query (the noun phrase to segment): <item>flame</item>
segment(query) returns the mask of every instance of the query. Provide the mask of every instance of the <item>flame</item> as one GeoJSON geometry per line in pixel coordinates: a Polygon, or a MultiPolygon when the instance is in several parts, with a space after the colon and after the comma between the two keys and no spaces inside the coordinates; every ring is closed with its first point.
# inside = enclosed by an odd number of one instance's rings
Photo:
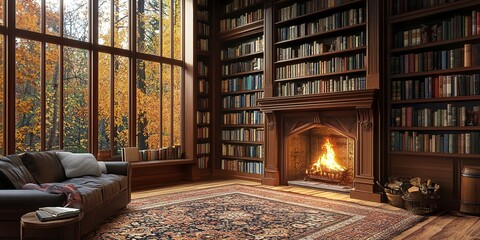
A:
{"type": "Polygon", "coordinates": [[[317,162],[312,165],[312,170],[314,170],[317,172],[324,172],[324,168],[331,170],[338,171],[345,171],[346,169],[341,166],[336,162],[335,157],[335,152],[333,146],[330,142],[328,138],[326,142],[322,147],[322,148],[326,149],[326,152],[322,154],[322,155],[317,161],[317,162]]]}

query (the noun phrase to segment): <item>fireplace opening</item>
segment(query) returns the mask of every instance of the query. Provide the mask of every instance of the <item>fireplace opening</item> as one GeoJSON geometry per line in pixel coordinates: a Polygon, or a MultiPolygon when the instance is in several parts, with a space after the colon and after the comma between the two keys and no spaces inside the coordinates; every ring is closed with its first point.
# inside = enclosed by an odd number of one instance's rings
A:
{"type": "Polygon", "coordinates": [[[288,185],[297,185],[345,192],[349,192],[353,185],[354,173],[355,139],[343,133],[332,127],[319,124],[315,124],[302,130],[293,132],[286,138],[286,155],[287,159],[286,174],[288,185]]]}

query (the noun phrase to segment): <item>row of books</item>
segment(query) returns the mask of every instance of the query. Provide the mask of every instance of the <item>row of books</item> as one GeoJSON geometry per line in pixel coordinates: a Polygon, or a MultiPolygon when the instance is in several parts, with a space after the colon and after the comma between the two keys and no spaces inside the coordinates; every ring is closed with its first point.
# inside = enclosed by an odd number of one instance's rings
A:
{"type": "Polygon", "coordinates": [[[245,91],[258,90],[263,89],[264,84],[265,84],[263,76],[263,74],[253,74],[251,75],[235,78],[223,80],[221,82],[221,92],[224,93],[230,93],[240,91],[245,91]]]}
{"type": "Polygon", "coordinates": [[[365,8],[360,8],[358,9],[352,9],[342,12],[334,13],[333,15],[310,22],[301,24],[278,28],[277,33],[278,41],[283,41],[297,38],[321,33],[345,27],[351,26],[365,22],[365,8]]]}
{"type": "Polygon", "coordinates": [[[204,51],[208,51],[209,49],[209,43],[208,39],[200,38],[197,42],[197,48],[200,50],[204,51]]]}
{"type": "Polygon", "coordinates": [[[240,57],[245,55],[254,53],[261,52],[264,50],[264,44],[263,35],[254,39],[243,42],[240,43],[235,46],[229,47],[226,49],[220,51],[220,56],[221,60],[224,60],[232,58],[240,57]]]}
{"type": "Polygon", "coordinates": [[[202,36],[208,37],[209,35],[210,30],[209,29],[209,25],[202,22],[198,22],[198,34],[202,36]]]}
{"type": "Polygon", "coordinates": [[[226,76],[228,75],[257,70],[262,70],[263,68],[263,58],[255,58],[249,61],[243,61],[231,63],[223,65],[222,66],[222,76],[226,76]]]}
{"type": "Polygon", "coordinates": [[[459,48],[448,50],[432,51],[420,53],[412,53],[396,56],[392,56],[392,63],[391,68],[392,74],[399,74],[423,72],[425,71],[442,70],[456,68],[467,67],[480,65],[480,44],[470,45],[472,44],[465,44],[464,48],[459,48]]]}
{"type": "Polygon", "coordinates": [[[210,112],[197,111],[197,124],[209,124],[210,122],[210,112]]]}
{"type": "Polygon", "coordinates": [[[209,20],[209,11],[207,10],[198,10],[197,13],[197,19],[203,21],[208,22],[209,20]]]}
{"type": "Polygon", "coordinates": [[[234,160],[222,159],[221,162],[221,169],[223,170],[227,170],[241,172],[257,174],[263,174],[264,171],[263,162],[248,161],[238,160],[234,160]]]}
{"type": "Polygon", "coordinates": [[[240,145],[226,144],[222,144],[222,155],[225,156],[245,157],[258,158],[263,158],[264,156],[264,146],[262,145],[240,145]]]}
{"type": "Polygon", "coordinates": [[[239,129],[223,130],[221,132],[221,139],[225,141],[247,141],[260,142],[264,141],[265,137],[265,132],[263,128],[237,128],[239,129]]]}
{"type": "Polygon", "coordinates": [[[315,12],[321,10],[334,7],[350,2],[355,0],[309,0],[311,1],[300,2],[296,2],[291,5],[278,9],[278,15],[277,19],[280,21],[285,21],[296,17],[315,12]]]}
{"type": "Polygon", "coordinates": [[[176,145],[176,146],[160,148],[161,149],[155,149],[139,150],[139,154],[141,162],[142,161],[165,160],[170,159],[178,159],[183,157],[182,148],[180,145],[176,145]]]}
{"type": "Polygon", "coordinates": [[[224,109],[239,108],[252,107],[256,106],[256,100],[264,97],[264,92],[256,92],[254,93],[247,94],[233,95],[229,95],[224,97],[222,101],[223,105],[222,105],[224,109]]]}
{"type": "Polygon", "coordinates": [[[209,127],[198,127],[197,130],[197,137],[200,138],[209,138],[209,127]]]}
{"type": "Polygon", "coordinates": [[[394,33],[393,42],[393,47],[395,48],[413,46],[433,42],[456,39],[480,34],[480,11],[473,10],[469,15],[456,15],[439,23],[427,25],[423,23],[420,27],[394,33]]]}
{"type": "Polygon", "coordinates": [[[468,75],[460,74],[458,75],[444,75],[432,77],[427,77],[423,79],[415,80],[392,81],[392,100],[400,100],[423,99],[448,97],[480,95],[480,74],[474,74],[468,75]]]}
{"type": "Polygon", "coordinates": [[[304,95],[313,94],[328,93],[350,91],[358,90],[362,90],[366,89],[366,77],[356,77],[340,76],[340,79],[319,80],[305,81],[299,82],[295,81],[289,82],[281,82],[277,83],[277,96],[287,96],[304,95]]]}
{"type": "Polygon", "coordinates": [[[231,125],[232,124],[264,124],[264,116],[263,112],[255,110],[256,111],[243,111],[236,113],[226,113],[222,114],[223,123],[231,125]]]}
{"type": "Polygon", "coordinates": [[[209,106],[209,99],[204,97],[200,97],[202,98],[198,98],[197,101],[197,107],[200,108],[208,108],[209,106]]]}
{"type": "Polygon", "coordinates": [[[202,61],[198,61],[198,74],[201,76],[207,76],[208,74],[208,65],[207,65],[202,61]]]}
{"type": "Polygon", "coordinates": [[[296,64],[288,65],[276,68],[276,79],[294,78],[297,77],[313,76],[323,74],[341,72],[351,70],[357,70],[365,68],[365,53],[359,53],[351,56],[339,57],[334,57],[329,60],[323,60],[312,62],[304,62],[296,64]]]}
{"type": "Polygon", "coordinates": [[[442,153],[457,154],[480,154],[480,132],[451,133],[439,134],[433,134],[407,131],[405,132],[391,131],[391,150],[394,151],[417,152],[442,153]]]}
{"type": "Polygon", "coordinates": [[[236,18],[231,18],[221,19],[220,22],[220,32],[229,30],[249,24],[263,19],[263,8],[261,8],[251,12],[242,13],[241,15],[234,17],[236,18]]]}
{"type": "Polygon", "coordinates": [[[223,9],[223,13],[226,14],[251,6],[258,4],[262,2],[262,0],[233,0],[226,4],[225,5],[223,9]]]}
{"type": "Polygon", "coordinates": [[[197,158],[198,164],[198,168],[204,169],[209,167],[209,165],[210,157],[208,156],[202,156],[197,158]]]}
{"type": "Polygon", "coordinates": [[[440,5],[442,5],[453,2],[457,1],[459,0],[392,0],[392,14],[398,14],[430,7],[436,7],[440,5]]]}
{"type": "Polygon", "coordinates": [[[358,34],[347,36],[340,36],[333,38],[320,41],[315,40],[315,41],[298,45],[291,47],[282,48],[280,47],[276,49],[277,55],[277,60],[285,60],[322,54],[327,52],[340,51],[365,46],[366,40],[366,36],[364,30],[358,34]]]}
{"type": "Polygon", "coordinates": [[[208,94],[209,90],[209,84],[207,79],[200,79],[198,82],[198,90],[200,94],[208,94]]]}
{"type": "Polygon", "coordinates": [[[196,3],[197,1],[197,5],[205,7],[208,7],[208,0],[197,0],[196,3]]]}
{"type": "Polygon", "coordinates": [[[206,154],[210,153],[210,143],[198,143],[197,146],[197,154],[206,154]]]}
{"type": "Polygon", "coordinates": [[[480,126],[480,106],[466,107],[468,106],[458,106],[448,103],[445,108],[424,108],[418,109],[411,107],[392,108],[392,127],[450,127],[461,126],[459,127],[468,126],[480,126]]]}

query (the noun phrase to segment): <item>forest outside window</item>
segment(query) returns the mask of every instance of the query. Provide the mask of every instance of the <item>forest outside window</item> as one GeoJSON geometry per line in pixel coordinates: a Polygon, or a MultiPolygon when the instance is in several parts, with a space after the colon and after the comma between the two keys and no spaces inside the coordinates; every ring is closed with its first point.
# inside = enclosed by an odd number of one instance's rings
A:
{"type": "Polygon", "coordinates": [[[74,152],[97,152],[101,150],[110,151],[112,155],[118,155],[123,146],[137,146],[141,149],[156,149],[184,144],[182,129],[184,115],[183,106],[184,65],[183,54],[183,0],[174,0],[0,0],[0,155],[18,152],[63,149],[74,152]]]}

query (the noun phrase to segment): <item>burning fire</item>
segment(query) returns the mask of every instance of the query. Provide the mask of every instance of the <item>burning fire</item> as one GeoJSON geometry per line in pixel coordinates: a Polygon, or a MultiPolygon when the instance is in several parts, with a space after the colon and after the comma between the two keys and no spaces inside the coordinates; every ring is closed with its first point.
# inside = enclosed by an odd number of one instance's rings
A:
{"type": "Polygon", "coordinates": [[[312,165],[312,170],[314,170],[317,172],[324,172],[325,170],[336,171],[345,171],[346,169],[338,164],[335,159],[335,152],[333,146],[330,142],[328,138],[326,142],[322,147],[322,148],[326,149],[326,151],[317,161],[317,162],[312,165]]]}

